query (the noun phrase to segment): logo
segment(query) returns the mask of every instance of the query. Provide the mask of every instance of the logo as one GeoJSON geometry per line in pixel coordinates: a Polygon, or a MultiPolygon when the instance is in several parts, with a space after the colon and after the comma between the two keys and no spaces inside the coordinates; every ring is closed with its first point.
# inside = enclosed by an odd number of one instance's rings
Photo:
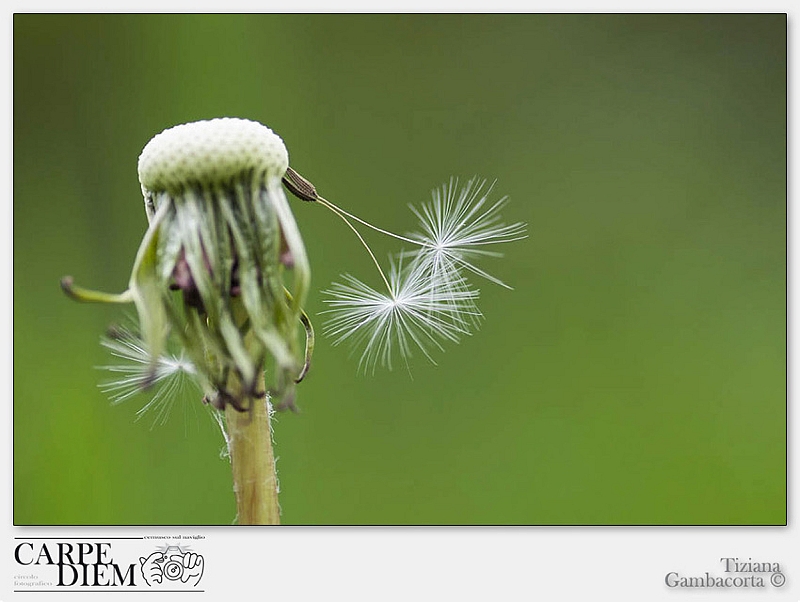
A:
{"type": "Polygon", "coordinates": [[[18,569],[13,578],[14,591],[87,591],[101,588],[107,591],[146,591],[150,589],[166,591],[204,591],[196,588],[204,575],[205,559],[185,541],[205,538],[195,536],[157,537],[166,541],[154,548],[153,542],[141,541],[156,538],[139,538],[121,537],[103,541],[73,541],[50,538],[18,538],[14,546],[13,557],[18,569]]]}
{"type": "Polygon", "coordinates": [[[203,556],[177,546],[169,546],[162,550],[156,550],[148,556],[139,558],[140,569],[144,582],[151,587],[166,584],[170,582],[178,582],[195,587],[202,577],[204,568],[204,560],[203,556]]]}
{"type": "Polygon", "coordinates": [[[93,587],[134,586],[134,565],[116,561],[111,554],[111,543],[107,542],[44,542],[24,541],[16,545],[14,555],[16,563],[29,569],[42,570],[51,581],[42,581],[60,588],[74,586],[93,587]]]}

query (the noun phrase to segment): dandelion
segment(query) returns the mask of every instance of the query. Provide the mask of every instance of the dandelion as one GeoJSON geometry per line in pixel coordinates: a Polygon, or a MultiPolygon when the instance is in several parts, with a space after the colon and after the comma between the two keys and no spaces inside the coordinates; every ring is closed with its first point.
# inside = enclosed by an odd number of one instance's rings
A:
{"type": "Polygon", "coordinates": [[[137,309],[141,343],[125,336],[106,345],[120,359],[132,362],[133,367],[111,368],[122,376],[105,386],[118,400],[128,398],[133,389],[150,387],[174,372],[175,361],[181,362],[181,373],[193,377],[204,393],[204,401],[224,412],[240,523],[273,523],[278,521],[277,488],[269,422],[270,403],[294,409],[294,385],[307,373],[314,333],[302,308],[308,290],[310,271],[303,243],[280,182],[288,166],[288,154],[282,140],[266,126],[250,120],[223,118],[180,125],[163,131],[148,142],[139,158],[138,171],[149,225],[134,262],[128,290],[115,296],[76,287],[70,277],[62,281],[63,290],[80,301],[133,302],[137,309]],[[174,359],[164,355],[171,337],[185,354],[174,359]],[[305,352],[301,350],[297,330],[302,323],[308,336],[305,352]],[[264,367],[269,362],[269,386],[267,390],[264,367]]]}
{"type": "Polygon", "coordinates": [[[370,224],[320,196],[313,185],[289,166],[288,152],[279,136],[260,123],[242,119],[222,118],[174,126],[151,138],[139,157],[138,169],[148,225],[135,259],[127,290],[116,295],[79,288],[69,276],[62,280],[63,291],[78,301],[135,304],[138,324],[113,330],[101,342],[115,359],[103,368],[114,377],[100,386],[118,404],[147,389],[155,392],[138,414],[153,411],[160,423],[170,414],[170,400],[192,385],[198,388],[223,431],[233,475],[240,524],[279,523],[279,512],[270,420],[274,409],[295,408],[295,386],[307,376],[314,347],[314,330],[303,308],[309,290],[310,270],[305,248],[283,188],[299,198],[326,207],[344,222],[367,251],[383,283],[381,291],[348,274],[328,289],[325,332],[338,344],[348,342],[361,349],[359,368],[364,371],[408,361],[417,353],[434,362],[434,352],[469,335],[480,322],[479,291],[468,279],[473,274],[510,288],[478,265],[480,259],[501,255],[487,247],[524,238],[525,224],[505,225],[499,214],[507,199],[488,202],[492,187],[475,178],[459,189],[456,179],[433,192],[433,201],[411,209],[419,220],[418,230],[403,236],[370,224]],[[390,257],[386,272],[356,226],[363,226],[412,246],[390,257]]]}

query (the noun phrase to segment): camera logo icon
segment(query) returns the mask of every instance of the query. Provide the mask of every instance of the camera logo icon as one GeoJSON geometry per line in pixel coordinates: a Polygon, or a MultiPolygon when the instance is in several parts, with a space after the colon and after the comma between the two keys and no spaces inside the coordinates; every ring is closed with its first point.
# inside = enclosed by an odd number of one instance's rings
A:
{"type": "Polygon", "coordinates": [[[184,571],[182,560],[182,553],[179,547],[175,546],[171,546],[164,552],[164,556],[168,558],[178,557],[180,559],[170,559],[163,563],[163,575],[165,579],[173,581],[179,581],[183,575],[184,571]]]}
{"type": "Polygon", "coordinates": [[[175,582],[193,586],[198,584],[202,576],[204,568],[204,560],[203,556],[183,549],[179,546],[169,546],[164,549],[155,551],[146,558],[142,557],[139,558],[141,574],[146,584],[152,587],[170,582],[175,582]]]}

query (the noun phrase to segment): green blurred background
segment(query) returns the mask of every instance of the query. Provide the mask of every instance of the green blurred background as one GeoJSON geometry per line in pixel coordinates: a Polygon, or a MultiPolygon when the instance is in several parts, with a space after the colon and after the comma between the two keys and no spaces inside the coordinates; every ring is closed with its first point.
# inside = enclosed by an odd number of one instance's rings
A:
{"type": "MultiPolygon", "coordinates": [[[[97,338],[124,310],[77,304],[62,296],[58,279],[69,273],[85,286],[114,291],[124,290],[146,223],[136,172],[138,152],[152,136],[171,125],[223,115],[261,120],[284,138],[294,167],[313,181],[323,195],[377,225],[405,233],[416,223],[406,204],[428,200],[431,190],[453,176],[497,178],[496,192],[510,196],[506,219],[528,221],[530,238],[506,247],[506,257],[483,265],[516,288],[512,292],[480,282],[485,324],[476,335],[436,356],[438,367],[415,358],[412,369],[361,375],[348,349],[319,340],[312,373],[299,390],[300,415],[280,414],[274,429],[285,524],[784,524],[786,515],[786,15],[15,15],[14,24],[14,518],[16,524],[231,524],[236,516],[229,464],[220,455],[224,440],[195,394],[177,401],[167,424],[153,427],[154,415],[134,421],[144,397],[113,407],[96,386],[105,377],[92,367],[108,362],[97,338]]],[[[291,201],[313,265],[312,315],[324,309],[320,291],[346,270],[377,284],[368,256],[336,217],[318,206],[291,201]]],[[[391,241],[366,234],[381,255],[399,248],[391,241]]]]}

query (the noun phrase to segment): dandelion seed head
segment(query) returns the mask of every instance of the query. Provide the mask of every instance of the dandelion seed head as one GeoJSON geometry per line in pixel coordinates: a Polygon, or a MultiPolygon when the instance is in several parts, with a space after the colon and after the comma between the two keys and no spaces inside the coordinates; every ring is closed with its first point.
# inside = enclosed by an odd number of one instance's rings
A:
{"type": "Polygon", "coordinates": [[[296,333],[309,285],[310,271],[305,248],[280,182],[288,167],[288,153],[280,137],[263,124],[245,119],[221,118],[174,126],[153,137],[141,152],[138,168],[149,226],[136,257],[128,292],[137,309],[142,336],[151,355],[151,372],[164,369],[163,352],[170,339],[177,339],[194,367],[213,388],[211,398],[241,409],[244,398],[257,393],[266,361],[275,362],[268,385],[278,399],[293,399],[294,382],[303,365],[296,333]],[[228,388],[242,389],[231,393],[228,388]]]}
{"type": "Polygon", "coordinates": [[[293,406],[295,384],[305,377],[314,343],[313,329],[303,307],[309,289],[310,271],[305,248],[281,185],[300,198],[327,207],[343,220],[365,247],[382,278],[386,290],[378,290],[347,273],[326,291],[325,331],[336,344],[348,342],[361,349],[359,367],[366,372],[380,364],[390,367],[419,353],[435,364],[434,353],[472,333],[480,324],[479,291],[468,278],[474,274],[505,287],[510,287],[478,265],[483,258],[502,256],[493,246],[526,238],[525,223],[505,223],[500,214],[508,198],[488,201],[494,185],[475,177],[461,186],[456,178],[433,191],[431,201],[410,208],[419,221],[418,230],[404,237],[370,224],[321,197],[312,184],[288,167],[288,152],[280,137],[263,124],[245,119],[221,118],[173,126],[152,138],[140,153],[138,171],[149,225],[136,256],[127,291],[117,296],[80,289],[69,279],[62,280],[62,288],[74,298],[89,301],[134,302],[138,316],[137,329],[102,341],[120,363],[103,367],[116,377],[100,386],[118,403],[151,386],[155,392],[143,412],[156,407],[159,416],[170,414],[165,399],[194,382],[218,410],[230,405],[244,412],[243,399],[264,396],[265,386],[280,408],[293,406]],[[411,244],[414,248],[390,257],[388,276],[354,223],[411,244]],[[305,354],[300,348],[296,330],[301,323],[307,333],[305,354]],[[268,359],[273,362],[268,383],[261,379],[268,359]],[[173,354],[166,349],[177,343],[182,351],[173,354]]]}

